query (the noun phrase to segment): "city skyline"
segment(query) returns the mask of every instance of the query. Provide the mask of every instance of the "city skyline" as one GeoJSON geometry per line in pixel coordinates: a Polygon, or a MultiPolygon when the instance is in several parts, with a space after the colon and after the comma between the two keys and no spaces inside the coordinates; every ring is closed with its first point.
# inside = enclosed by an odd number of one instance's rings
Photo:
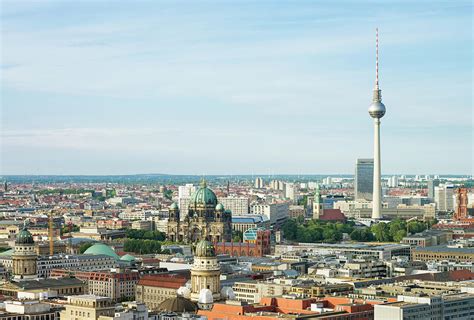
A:
{"type": "Polygon", "coordinates": [[[149,173],[192,174],[316,174],[352,173],[355,159],[372,157],[372,120],[366,115],[374,79],[373,56],[373,33],[378,26],[381,34],[381,85],[384,89],[384,101],[391,107],[382,132],[383,177],[394,173],[429,174],[473,174],[472,113],[471,2],[427,4],[394,3],[380,7],[367,2],[359,4],[348,2],[342,7],[327,3],[296,6],[271,4],[223,5],[207,2],[191,5],[141,2],[131,10],[125,3],[78,3],[66,5],[54,1],[16,3],[6,0],[2,5],[2,91],[1,174],[126,174],[149,173]]]}

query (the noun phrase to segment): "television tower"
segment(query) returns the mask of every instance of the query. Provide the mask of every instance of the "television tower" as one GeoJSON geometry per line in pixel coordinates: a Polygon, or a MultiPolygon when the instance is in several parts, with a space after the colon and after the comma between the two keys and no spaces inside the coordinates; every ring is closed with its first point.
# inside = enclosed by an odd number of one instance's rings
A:
{"type": "Polygon", "coordinates": [[[372,103],[369,108],[368,111],[370,115],[374,120],[374,163],[373,186],[372,219],[380,219],[382,216],[381,211],[382,207],[381,188],[381,163],[380,140],[380,119],[384,116],[386,109],[381,100],[381,91],[379,87],[378,70],[378,27],[376,30],[376,75],[375,86],[373,92],[373,96],[372,103]]]}

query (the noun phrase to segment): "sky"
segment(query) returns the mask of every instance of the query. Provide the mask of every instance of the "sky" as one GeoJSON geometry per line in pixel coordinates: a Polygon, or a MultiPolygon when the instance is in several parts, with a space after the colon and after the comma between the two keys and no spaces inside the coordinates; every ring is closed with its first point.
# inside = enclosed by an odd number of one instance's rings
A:
{"type": "Polygon", "coordinates": [[[345,174],[354,172],[356,159],[373,157],[373,121],[367,112],[371,100],[375,74],[375,27],[380,29],[380,85],[387,110],[381,126],[382,174],[473,174],[474,153],[473,149],[472,66],[472,1],[132,1],[35,1],[1,0],[0,4],[1,34],[1,97],[0,174],[125,174],[148,173],[191,174],[345,174]]]}

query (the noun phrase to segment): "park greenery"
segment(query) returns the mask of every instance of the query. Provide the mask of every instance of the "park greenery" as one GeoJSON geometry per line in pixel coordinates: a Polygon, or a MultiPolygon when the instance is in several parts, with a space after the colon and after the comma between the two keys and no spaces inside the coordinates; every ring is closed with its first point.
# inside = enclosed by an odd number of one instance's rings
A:
{"type": "Polygon", "coordinates": [[[243,232],[238,230],[233,230],[232,233],[232,240],[235,242],[242,242],[243,240],[243,232]]]}
{"type": "Polygon", "coordinates": [[[413,221],[407,222],[401,219],[396,219],[387,223],[383,222],[376,223],[370,227],[360,227],[355,225],[355,222],[350,220],[344,223],[340,222],[329,222],[317,220],[313,220],[305,221],[303,217],[294,219],[290,219],[286,221],[282,228],[285,238],[293,241],[314,243],[321,242],[335,243],[343,239],[343,235],[347,234],[351,240],[361,242],[368,242],[372,241],[383,242],[399,242],[408,234],[414,234],[424,231],[432,225],[434,221],[423,222],[419,221],[413,221]]]}
{"type": "Polygon", "coordinates": [[[80,254],[82,254],[93,245],[94,245],[94,242],[85,242],[81,244],[80,245],[78,250],[80,254]]]}
{"type": "Polygon", "coordinates": [[[75,225],[70,225],[72,226],[66,225],[62,227],[61,227],[60,231],[61,235],[69,234],[70,230],[72,232],[78,232],[80,231],[80,227],[75,225]]]}
{"type": "Polygon", "coordinates": [[[160,241],[154,240],[132,239],[127,239],[124,244],[124,251],[127,252],[132,252],[140,254],[149,254],[156,253],[154,254],[163,253],[168,253],[167,249],[166,251],[161,249],[162,242],[160,241]]]}
{"type": "Polygon", "coordinates": [[[126,232],[126,237],[130,239],[145,240],[149,240],[164,241],[166,238],[166,234],[162,232],[158,231],[145,230],[127,229],[126,232]]]}

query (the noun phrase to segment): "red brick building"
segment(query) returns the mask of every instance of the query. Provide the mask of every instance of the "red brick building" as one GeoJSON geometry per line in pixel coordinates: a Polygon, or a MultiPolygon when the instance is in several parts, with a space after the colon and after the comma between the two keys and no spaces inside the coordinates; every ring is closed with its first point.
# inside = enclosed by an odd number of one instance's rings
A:
{"type": "Polygon", "coordinates": [[[217,254],[228,254],[232,256],[238,256],[261,257],[265,255],[270,254],[271,250],[271,233],[269,230],[257,229],[248,229],[244,234],[244,242],[221,242],[213,243],[217,254]]]}

